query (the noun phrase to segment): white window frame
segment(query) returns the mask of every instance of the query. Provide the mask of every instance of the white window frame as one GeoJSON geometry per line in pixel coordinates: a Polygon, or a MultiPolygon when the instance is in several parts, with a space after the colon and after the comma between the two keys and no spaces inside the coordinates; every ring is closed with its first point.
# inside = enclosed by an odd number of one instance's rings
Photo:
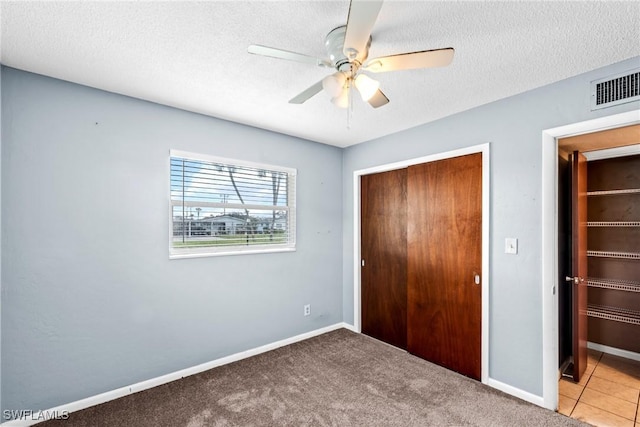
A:
{"type": "MultiPolygon", "coordinates": [[[[174,259],[251,254],[283,252],[292,252],[296,250],[296,187],[297,169],[274,165],[220,157],[171,149],[169,155],[168,181],[169,185],[169,210],[168,214],[169,220],[169,258],[174,259]],[[288,242],[280,244],[224,246],[173,248],[173,206],[184,204],[181,202],[173,201],[171,195],[171,168],[170,164],[173,157],[188,159],[194,161],[219,163],[229,165],[262,169],[287,173],[288,177],[287,184],[287,200],[288,242]]],[[[228,207],[228,204],[213,202],[197,202],[198,206],[219,207],[228,207]]],[[[244,205],[249,209],[265,209],[265,206],[257,205],[244,205]]]]}

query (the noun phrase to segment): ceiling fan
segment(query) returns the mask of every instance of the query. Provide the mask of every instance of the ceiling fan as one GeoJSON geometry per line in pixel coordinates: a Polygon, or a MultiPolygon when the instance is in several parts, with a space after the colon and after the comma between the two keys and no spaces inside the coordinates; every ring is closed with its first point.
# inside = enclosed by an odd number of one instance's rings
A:
{"type": "Polygon", "coordinates": [[[364,101],[377,109],[390,101],[379,88],[380,83],[363,73],[363,71],[375,73],[402,70],[437,67],[449,65],[453,59],[454,49],[448,48],[411,52],[369,59],[368,55],[371,42],[371,32],[382,5],[383,0],[351,0],[346,25],[337,27],[328,33],[325,39],[325,46],[330,59],[322,59],[281,49],[259,45],[249,45],[248,53],[310,64],[321,67],[334,68],[338,71],[321,80],[291,99],[288,103],[297,104],[303,103],[324,89],[329,95],[334,104],[342,108],[347,108],[351,99],[350,92],[354,85],[364,101]]]}

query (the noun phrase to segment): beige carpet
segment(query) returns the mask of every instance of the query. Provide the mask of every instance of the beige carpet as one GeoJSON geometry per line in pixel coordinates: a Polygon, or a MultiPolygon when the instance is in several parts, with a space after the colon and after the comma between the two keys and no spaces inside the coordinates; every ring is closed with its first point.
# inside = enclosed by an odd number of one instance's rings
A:
{"type": "Polygon", "coordinates": [[[166,426],[170,427],[183,426],[403,426],[573,426],[584,425],[579,422],[512,397],[363,335],[342,329],[295,344],[71,414],[68,420],[49,421],[38,426],[166,426]]]}

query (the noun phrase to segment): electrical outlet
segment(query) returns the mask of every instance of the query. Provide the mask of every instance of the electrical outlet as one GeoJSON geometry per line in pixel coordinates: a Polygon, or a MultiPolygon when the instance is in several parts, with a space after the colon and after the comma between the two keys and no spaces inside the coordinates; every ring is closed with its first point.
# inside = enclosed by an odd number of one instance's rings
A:
{"type": "Polygon", "coordinates": [[[305,306],[304,304],[304,316],[309,316],[311,311],[310,306],[310,304],[306,304],[305,306]]]}

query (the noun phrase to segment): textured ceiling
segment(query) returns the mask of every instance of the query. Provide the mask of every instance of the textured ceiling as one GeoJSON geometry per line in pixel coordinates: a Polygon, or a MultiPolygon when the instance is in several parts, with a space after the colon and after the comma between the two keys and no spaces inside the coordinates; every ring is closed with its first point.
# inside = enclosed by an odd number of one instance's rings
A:
{"type": "Polygon", "coordinates": [[[383,136],[622,60],[640,55],[640,2],[480,2],[388,1],[383,5],[373,32],[369,58],[403,52],[448,47],[457,49],[451,66],[444,68],[392,72],[373,75],[392,102],[376,110],[356,98],[349,130],[346,112],[333,106],[323,92],[301,105],[288,104],[288,100],[330,73],[329,69],[247,54],[248,44],[261,44],[325,58],[324,37],[332,29],[346,23],[349,0],[329,1],[138,2],[1,2],[1,62],[5,65],[77,83],[320,142],[343,147],[383,136]]]}

